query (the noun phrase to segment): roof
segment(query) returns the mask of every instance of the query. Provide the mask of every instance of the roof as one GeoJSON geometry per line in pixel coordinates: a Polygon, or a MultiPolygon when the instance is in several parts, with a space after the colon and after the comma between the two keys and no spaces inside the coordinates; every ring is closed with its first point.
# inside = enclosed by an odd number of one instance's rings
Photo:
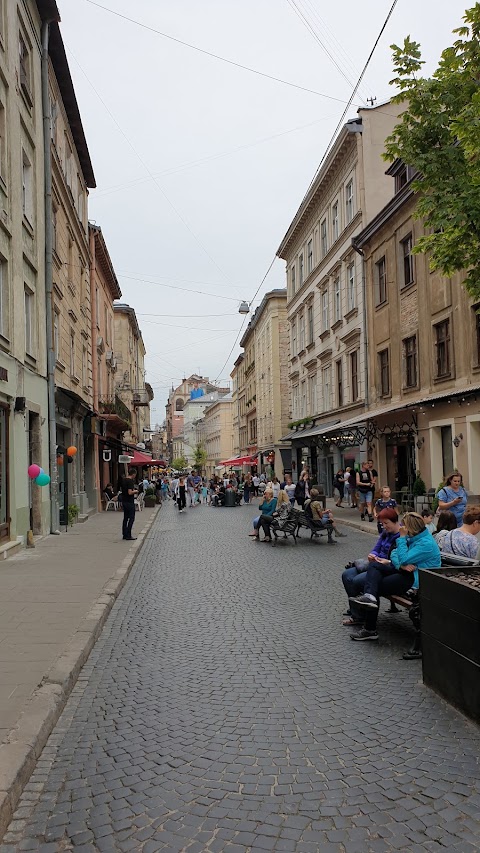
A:
{"type": "Polygon", "coordinates": [[[278,288],[270,291],[265,294],[260,304],[256,309],[244,333],[240,342],[240,346],[244,346],[244,343],[257,324],[268,302],[272,299],[276,298],[287,299],[287,292],[286,287],[282,288],[278,288]]]}
{"type": "Polygon", "coordinates": [[[115,314],[122,314],[126,315],[129,319],[134,330],[135,335],[139,338],[143,337],[142,336],[141,331],[138,324],[135,311],[132,307],[125,303],[118,303],[113,306],[115,314]]]}
{"type": "Polygon", "coordinates": [[[305,438],[313,437],[322,433],[331,427],[341,425],[342,421],[339,420],[330,422],[322,425],[316,425],[308,429],[296,430],[292,430],[279,440],[282,442],[294,440],[301,440],[305,438]]]}
{"type": "MultiPolygon", "coordinates": [[[[83,128],[79,109],[67,59],[59,25],[60,15],[50,23],[49,54],[62,99],[77,152],[82,173],[86,184],[88,188],[96,188],[96,182],[83,128]]],[[[51,2],[36,0],[41,15],[43,10],[48,19],[48,10],[51,9],[51,15],[56,4],[51,2]]]]}
{"type": "Polygon", "coordinates": [[[95,243],[95,260],[99,262],[108,285],[113,299],[120,299],[122,295],[112,262],[106,246],[101,227],[93,224],[89,222],[89,232],[93,234],[95,243]]]}
{"type": "Polygon", "coordinates": [[[355,135],[362,132],[363,126],[361,117],[357,117],[344,124],[323,163],[314,177],[277,251],[277,256],[284,259],[290,244],[297,236],[303,224],[314,208],[323,182],[338,156],[344,147],[353,139],[355,135]]]}
{"type": "Polygon", "coordinates": [[[61,20],[60,15],[57,4],[54,0],[37,0],[37,6],[42,22],[48,22],[57,21],[57,22],[61,20]]]}

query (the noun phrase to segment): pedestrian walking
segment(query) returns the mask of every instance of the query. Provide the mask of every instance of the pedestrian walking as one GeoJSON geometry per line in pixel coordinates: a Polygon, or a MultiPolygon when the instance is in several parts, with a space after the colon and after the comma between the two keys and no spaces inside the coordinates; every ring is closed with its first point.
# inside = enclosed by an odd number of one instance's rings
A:
{"type": "Polygon", "coordinates": [[[195,483],[193,473],[190,473],[187,478],[186,485],[187,490],[189,499],[189,507],[193,507],[195,500],[195,483]]]}
{"type": "Polygon", "coordinates": [[[361,470],[356,475],[356,480],[357,490],[360,496],[360,501],[361,521],[365,520],[365,515],[368,514],[368,519],[371,523],[374,520],[372,503],[374,491],[374,476],[371,472],[368,461],[363,461],[361,465],[361,470]]]}
{"type": "Polygon", "coordinates": [[[250,496],[253,490],[253,484],[251,474],[248,473],[245,478],[243,486],[244,486],[243,492],[244,502],[249,504],[250,500],[250,496]]]}
{"type": "Polygon", "coordinates": [[[185,478],[180,476],[178,483],[176,496],[179,512],[183,512],[186,507],[186,491],[185,478]]]}
{"type": "Polygon", "coordinates": [[[255,474],[252,479],[253,487],[253,496],[256,497],[258,496],[258,490],[260,483],[260,479],[258,475],[259,474],[255,474]]]}
{"type": "Polygon", "coordinates": [[[122,528],[122,535],[124,540],[128,541],[132,541],[138,537],[132,537],[132,529],[135,518],[135,498],[138,493],[135,483],[136,472],[135,468],[128,469],[128,477],[125,477],[122,482],[122,504],[124,514],[122,528]]]}

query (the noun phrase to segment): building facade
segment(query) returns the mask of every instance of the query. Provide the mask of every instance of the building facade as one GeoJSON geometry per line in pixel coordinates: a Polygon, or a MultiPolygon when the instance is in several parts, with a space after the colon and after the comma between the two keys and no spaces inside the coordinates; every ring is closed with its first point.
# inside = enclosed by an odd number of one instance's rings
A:
{"type": "Polygon", "coordinates": [[[233,421],[235,405],[232,394],[228,394],[211,403],[205,410],[203,418],[203,442],[207,457],[205,468],[206,476],[211,477],[217,473],[221,462],[230,459],[234,456],[234,442],[233,421]]]}
{"type": "Polygon", "coordinates": [[[125,304],[114,304],[114,332],[116,365],[117,369],[115,384],[115,393],[124,405],[130,412],[130,427],[124,431],[123,438],[125,443],[134,446],[145,443],[145,436],[144,429],[149,429],[150,423],[150,403],[153,398],[153,389],[145,381],[145,370],[144,365],[145,347],[134,309],[125,304]]]}
{"type": "MultiPolygon", "coordinates": [[[[360,109],[357,117],[345,124],[315,177],[278,250],[278,255],[287,262],[287,305],[290,336],[290,357],[291,415],[294,428],[289,436],[293,449],[292,468],[295,477],[305,464],[310,467],[313,477],[330,492],[335,468],[341,463],[334,443],[326,444],[320,441],[322,430],[333,422],[362,416],[367,401],[365,315],[362,259],[352,246],[352,240],[383,206],[392,193],[382,158],[385,140],[395,125],[401,109],[399,105],[388,104],[370,109],[360,109]]],[[[347,463],[358,463],[366,447],[361,444],[351,447],[347,463]]]]}
{"type": "Polygon", "coordinates": [[[69,504],[76,504],[81,515],[89,511],[88,484],[94,501],[95,468],[95,449],[89,432],[84,433],[84,425],[93,413],[92,363],[96,341],[92,341],[92,329],[89,274],[90,260],[87,207],[88,189],[95,187],[95,180],[63,44],[58,25],[51,25],[49,45],[49,81],[51,120],[52,219],[53,223],[53,343],[55,359],[55,390],[58,478],[58,495],[61,524],[67,524],[69,504]],[[77,451],[70,465],[66,450],[73,445],[77,451]]]}
{"type": "Polygon", "coordinates": [[[56,3],[37,3],[29,1],[22,4],[2,3],[0,21],[0,560],[25,543],[28,530],[40,535],[48,531],[50,522],[49,490],[38,486],[28,479],[27,469],[33,461],[48,471],[49,463],[45,293],[45,212],[44,149],[41,74],[41,30],[45,18],[59,18],[56,3]]]}
{"type": "Polygon", "coordinates": [[[425,233],[422,221],[414,217],[416,198],[411,186],[412,174],[401,162],[395,162],[388,172],[394,194],[390,201],[355,239],[355,245],[365,259],[368,328],[369,415],[363,423],[344,426],[339,439],[359,431],[365,433],[372,455],[376,457],[381,482],[390,485],[394,491],[411,491],[417,470],[428,488],[436,488],[446,475],[457,468],[461,471],[466,488],[478,494],[480,478],[480,305],[475,304],[462,285],[463,276],[458,274],[449,279],[429,270],[428,256],[412,254],[412,249],[420,236],[425,233]]]}
{"type": "Polygon", "coordinates": [[[205,394],[212,393],[216,391],[221,395],[229,393],[230,389],[227,387],[218,387],[209,381],[208,377],[192,374],[188,379],[184,378],[180,384],[175,388],[172,386],[166,406],[167,453],[170,461],[178,455],[173,452],[173,439],[183,433],[184,423],[183,410],[187,401],[191,399],[192,392],[197,400],[205,394]]]}
{"type": "Polygon", "coordinates": [[[101,228],[90,223],[89,231],[91,263],[90,271],[91,337],[96,345],[92,361],[92,387],[94,416],[90,420],[90,441],[94,443],[95,477],[89,493],[90,503],[100,509],[104,490],[108,483],[117,484],[119,479],[120,471],[118,464],[118,457],[122,450],[123,433],[131,429],[131,413],[115,392],[115,380],[117,372],[117,359],[115,355],[115,343],[114,300],[121,299],[121,291],[101,228]]]}

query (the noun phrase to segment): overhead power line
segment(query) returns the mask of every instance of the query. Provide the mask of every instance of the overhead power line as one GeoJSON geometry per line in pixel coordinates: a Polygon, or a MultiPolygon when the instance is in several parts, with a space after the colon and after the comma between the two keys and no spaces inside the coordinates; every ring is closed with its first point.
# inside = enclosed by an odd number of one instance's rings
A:
{"type": "Polygon", "coordinates": [[[206,50],[190,43],[170,35],[142,22],[120,13],[99,3],[94,0],[85,0],[90,4],[146,30],[154,33],[164,38],[200,53],[232,66],[296,89],[330,100],[342,103],[345,103],[344,99],[334,97],[334,96],[309,88],[258,70],[251,67],[206,50]]]}
{"type": "Polygon", "coordinates": [[[233,301],[237,303],[241,301],[238,297],[230,297],[218,294],[214,294],[198,290],[186,288],[176,285],[169,284],[126,275],[118,274],[119,279],[125,279],[154,285],[182,291],[199,294],[205,296],[210,296],[216,299],[220,298],[226,300],[233,301]]]}

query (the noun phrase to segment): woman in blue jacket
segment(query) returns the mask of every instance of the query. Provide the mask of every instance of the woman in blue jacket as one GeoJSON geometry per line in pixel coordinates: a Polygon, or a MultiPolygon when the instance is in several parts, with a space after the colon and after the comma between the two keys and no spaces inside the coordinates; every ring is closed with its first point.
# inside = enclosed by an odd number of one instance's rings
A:
{"type": "MultiPolygon", "coordinates": [[[[254,533],[249,535],[254,537],[254,539],[259,540],[259,532],[261,527],[265,530],[264,524],[266,523],[270,524],[273,519],[273,514],[276,509],[277,503],[277,498],[274,497],[271,489],[267,488],[265,492],[263,502],[258,506],[262,514],[259,517],[255,518],[253,523],[254,527],[254,533]]],[[[264,541],[271,541],[270,536],[266,536],[264,541]]]]}
{"type": "Polygon", "coordinates": [[[423,518],[417,513],[405,513],[396,548],[391,552],[390,565],[372,565],[367,571],[363,595],[350,600],[354,605],[365,611],[365,627],[351,636],[353,640],[378,640],[376,628],[380,596],[388,597],[394,594],[398,595],[405,594],[410,588],[419,589],[418,570],[441,567],[440,550],[432,535],[426,528],[423,518]]]}

